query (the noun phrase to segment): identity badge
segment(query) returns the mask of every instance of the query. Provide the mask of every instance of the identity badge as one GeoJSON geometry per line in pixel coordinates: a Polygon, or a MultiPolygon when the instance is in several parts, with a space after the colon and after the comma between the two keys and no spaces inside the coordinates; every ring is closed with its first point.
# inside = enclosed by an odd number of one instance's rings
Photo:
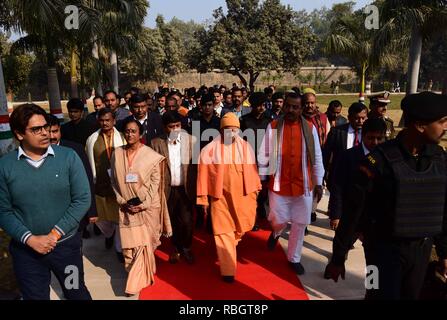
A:
{"type": "Polygon", "coordinates": [[[138,175],[136,174],[130,173],[126,175],[126,183],[138,183],[138,175]]]}

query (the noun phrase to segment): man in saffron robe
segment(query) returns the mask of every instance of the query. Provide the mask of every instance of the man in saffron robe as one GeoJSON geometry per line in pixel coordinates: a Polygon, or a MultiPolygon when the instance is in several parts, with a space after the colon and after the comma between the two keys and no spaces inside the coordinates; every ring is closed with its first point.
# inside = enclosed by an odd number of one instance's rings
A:
{"type": "Polygon", "coordinates": [[[261,175],[265,181],[270,175],[269,188],[269,197],[270,213],[268,218],[271,223],[273,231],[268,241],[269,250],[273,250],[281,234],[290,222],[291,228],[288,244],[288,259],[291,266],[297,274],[304,274],[304,269],[300,262],[304,236],[306,227],[310,222],[313,198],[322,199],[322,184],[324,173],[319,137],[316,128],[302,117],[303,110],[301,96],[291,92],[286,99],[284,107],[284,116],[272,122],[268,127],[258,155],[258,159],[261,175]]]}
{"type": "Polygon", "coordinates": [[[237,116],[230,112],[221,117],[221,134],[205,147],[201,152],[198,170],[197,199],[197,204],[206,207],[211,206],[212,224],[221,274],[225,282],[233,283],[236,272],[237,262],[236,246],[246,231],[252,230],[255,222],[258,192],[261,188],[261,184],[257,169],[255,156],[252,147],[238,135],[240,124],[237,116]]]}

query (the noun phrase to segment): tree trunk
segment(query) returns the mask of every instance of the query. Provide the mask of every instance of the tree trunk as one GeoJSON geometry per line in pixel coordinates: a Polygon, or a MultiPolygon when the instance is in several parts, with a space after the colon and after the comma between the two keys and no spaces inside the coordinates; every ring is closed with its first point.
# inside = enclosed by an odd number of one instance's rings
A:
{"type": "Polygon", "coordinates": [[[250,91],[252,94],[255,90],[255,86],[254,85],[258,78],[260,74],[260,72],[249,72],[249,77],[250,75],[249,81],[249,85],[250,91]]]}
{"type": "Polygon", "coordinates": [[[362,66],[361,84],[361,93],[363,94],[365,93],[366,81],[366,71],[367,67],[365,61],[362,66]]]}
{"type": "Polygon", "coordinates": [[[414,25],[412,32],[410,44],[408,69],[406,93],[409,94],[417,93],[418,85],[418,80],[420,67],[422,47],[422,36],[420,31],[418,27],[414,25]]]}
{"type": "Polygon", "coordinates": [[[112,75],[112,80],[113,90],[117,93],[119,94],[119,86],[118,71],[118,67],[117,56],[116,52],[112,51],[110,56],[110,60],[112,75]]]}
{"type": "Polygon", "coordinates": [[[87,94],[85,86],[84,66],[84,56],[81,48],[79,59],[80,65],[80,95],[81,99],[90,98],[86,96],[88,95],[87,94]]]}
{"type": "Polygon", "coordinates": [[[6,90],[4,79],[2,66],[1,61],[1,56],[0,59],[0,157],[5,154],[14,149],[15,145],[13,140],[13,136],[9,124],[9,120],[7,99],[6,90]]]}
{"type": "Polygon", "coordinates": [[[79,96],[78,89],[78,85],[77,80],[78,82],[77,75],[77,63],[75,47],[72,47],[71,50],[71,98],[78,98],[79,96]]]}
{"type": "Polygon", "coordinates": [[[63,121],[64,116],[63,115],[61,103],[60,90],[58,80],[57,73],[55,65],[54,53],[51,45],[47,45],[47,73],[49,105],[50,109],[50,113],[56,116],[63,121]]]}
{"type": "MultiPolygon", "coordinates": [[[[95,95],[99,95],[101,96],[103,95],[102,82],[102,69],[99,63],[98,62],[98,66],[99,70],[98,69],[99,78],[97,83],[95,87],[95,95]]],[[[95,42],[93,47],[92,54],[94,58],[95,59],[99,61],[99,47],[97,43],[98,42],[95,42]]]]}

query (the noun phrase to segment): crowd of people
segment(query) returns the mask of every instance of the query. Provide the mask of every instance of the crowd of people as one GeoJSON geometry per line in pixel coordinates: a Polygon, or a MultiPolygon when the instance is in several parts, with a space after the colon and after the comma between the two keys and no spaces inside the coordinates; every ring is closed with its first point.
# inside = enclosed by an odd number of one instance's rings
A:
{"type": "Polygon", "coordinates": [[[343,104],[337,100],[331,101],[325,113],[319,109],[317,93],[309,88],[278,92],[273,85],[253,94],[235,85],[230,89],[223,86],[188,88],[182,92],[161,87],[155,95],[142,94],[138,88],[132,88],[121,97],[114,90],[93,98],[94,113],[85,114],[85,103],[76,97],[67,103],[69,122],[61,124],[59,119],[33,104],[20,105],[10,115],[10,127],[19,144],[18,149],[0,158],[0,226],[12,239],[10,248],[21,293],[24,299],[49,299],[50,270],[56,275],[67,299],[92,299],[83,278],[82,239],[92,237],[89,225],[93,224],[93,234],[105,236],[105,249],[113,248],[128,273],[125,294],[132,295],[153,284],[156,267],[155,251],[164,237],[171,238],[172,247],[168,262],[175,263],[182,259],[191,264],[196,263],[192,245],[194,231],[203,227],[213,235],[222,279],[228,283],[234,282],[237,271],[237,247],[246,232],[258,232],[260,220],[267,219],[273,229],[264,249],[274,250],[281,235],[290,226],[287,253],[288,265],[298,276],[306,273],[300,259],[308,224],[316,220],[316,211],[325,187],[330,193],[328,213],[331,227],[335,232],[333,255],[324,273],[325,277],[337,281],[340,275],[344,277],[344,264],[348,252],[357,238],[363,241],[367,263],[378,266],[381,275],[379,289],[367,290],[367,299],[418,298],[433,242],[438,250],[442,274],[447,278],[447,213],[445,201],[447,178],[445,151],[438,145],[447,127],[447,97],[430,92],[408,95],[402,103],[406,127],[396,136],[393,121],[386,116],[389,92],[371,94],[369,108],[359,101],[349,106],[347,119],[341,115],[343,104]],[[79,286],[68,289],[64,282],[66,265],[76,266],[80,276],[79,286]]]}

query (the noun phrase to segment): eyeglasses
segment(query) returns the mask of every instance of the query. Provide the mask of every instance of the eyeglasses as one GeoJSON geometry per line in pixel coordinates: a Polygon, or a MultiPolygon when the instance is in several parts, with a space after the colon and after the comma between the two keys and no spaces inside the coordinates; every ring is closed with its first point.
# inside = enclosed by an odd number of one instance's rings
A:
{"type": "Polygon", "coordinates": [[[30,130],[34,135],[38,135],[42,133],[42,130],[46,130],[44,131],[49,132],[50,128],[50,125],[48,124],[46,124],[42,126],[30,127],[32,128],[27,128],[27,130],[30,130]]]}
{"type": "Polygon", "coordinates": [[[127,134],[134,134],[139,133],[139,130],[133,129],[126,129],[124,132],[127,134]]]}

